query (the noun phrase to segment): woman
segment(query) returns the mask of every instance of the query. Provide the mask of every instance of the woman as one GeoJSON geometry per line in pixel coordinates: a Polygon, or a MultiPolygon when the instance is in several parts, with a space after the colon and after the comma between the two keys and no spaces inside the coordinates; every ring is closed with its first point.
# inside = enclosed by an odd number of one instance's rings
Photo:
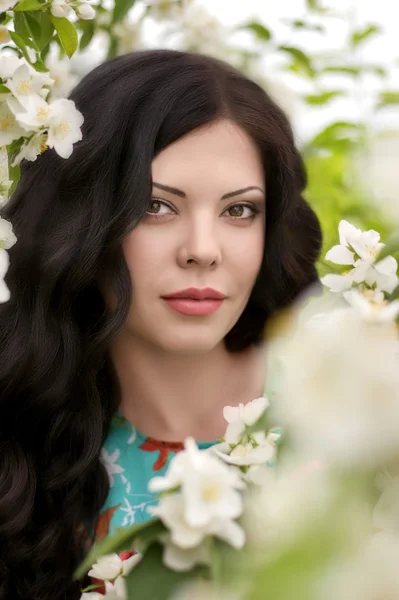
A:
{"type": "Polygon", "coordinates": [[[146,518],[146,507],[154,501],[145,490],[148,479],[162,471],[189,434],[205,447],[224,434],[223,406],[247,402],[263,394],[263,329],[268,318],[318,279],[314,264],[322,244],[319,222],[301,195],[307,179],[287,118],[260,87],[223,62],[203,56],[172,51],[145,51],[117,58],[93,70],[70,95],[84,116],[83,138],[67,161],[48,150],[36,162],[24,164],[20,184],[1,215],[12,223],[19,242],[10,250],[11,265],[6,280],[12,299],[0,307],[1,470],[0,475],[0,599],[73,600],[80,596],[80,586],[71,576],[93,540],[89,532],[96,530],[98,537],[122,525],[146,518]]]}

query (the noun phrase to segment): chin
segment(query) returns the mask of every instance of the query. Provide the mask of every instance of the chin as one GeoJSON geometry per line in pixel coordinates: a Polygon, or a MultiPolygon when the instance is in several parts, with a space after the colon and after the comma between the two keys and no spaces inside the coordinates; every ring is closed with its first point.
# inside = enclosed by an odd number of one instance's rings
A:
{"type": "Polygon", "coordinates": [[[208,335],[200,335],[196,334],[188,335],[179,335],[175,333],[169,337],[159,340],[157,345],[163,349],[164,351],[185,356],[193,355],[205,355],[213,350],[223,342],[224,336],[216,336],[214,332],[208,332],[208,335]]]}

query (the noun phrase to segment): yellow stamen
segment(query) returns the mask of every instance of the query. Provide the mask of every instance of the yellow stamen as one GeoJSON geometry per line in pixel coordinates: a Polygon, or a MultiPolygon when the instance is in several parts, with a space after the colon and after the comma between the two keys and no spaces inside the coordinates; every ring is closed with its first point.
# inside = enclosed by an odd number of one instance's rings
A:
{"type": "Polygon", "coordinates": [[[11,129],[14,124],[15,120],[13,115],[9,114],[4,117],[4,118],[0,120],[0,129],[4,131],[10,129],[11,129]]]}
{"type": "Polygon", "coordinates": [[[203,489],[202,493],[202,497],[205,502],[214,502],[220,499],[220,492],[218,487],[213,483],[208,483],[203,489]]]}
{"type": "Polygon", "coordinates": [[[17,88],[20,94],[30,94],[32,90],[31,87],[31,80],[29,79],[27,80],[21,80],[18,85],[17,88]]]}

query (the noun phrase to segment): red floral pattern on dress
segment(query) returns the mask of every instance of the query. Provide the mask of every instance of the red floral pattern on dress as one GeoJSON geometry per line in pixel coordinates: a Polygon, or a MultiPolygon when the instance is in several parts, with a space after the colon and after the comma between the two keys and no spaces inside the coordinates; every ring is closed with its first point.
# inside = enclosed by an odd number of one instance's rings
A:
{"type": "Polygon", "coordinates": [[[101,513],[96,523],[95,531],[95,535],[96,541],[98,541],[108,536],[110,524],[114,513],[118,509],[120,505],[115,506],[111,507],[101,513]]]}
{"type": "Polygon", "coordinates": [[[140,449],[141,449],[147,452],[159,452],[159,456],[153,466],[153,471],[159,471],[166,465],[169,454],[172,452],[176,453],[184,450],[184,442],[164,442],[151,437],[149,437],[140,445],[140,449]]]}

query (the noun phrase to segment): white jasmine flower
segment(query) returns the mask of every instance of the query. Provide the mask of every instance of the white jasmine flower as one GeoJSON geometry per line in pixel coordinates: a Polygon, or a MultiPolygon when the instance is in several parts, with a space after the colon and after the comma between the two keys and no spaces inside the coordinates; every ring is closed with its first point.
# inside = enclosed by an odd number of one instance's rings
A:
{"type": "Polygon", "coordinates": [[[0,146],[5,146],[22,137],[25,133],[24,129],[20,125],[17,120],[16,117],[11,110],[7,101],[0,99],[0,146]]]}
{"type": "Polygon", "coordinates": [[[42,89],[45,85],[52,85],[53,81],[46,73],[38,73],[27,64],[23,64],[16,69],[11,78],[6,81],[7,86],[20,103],[21,105],[25,107],[27,102],[27,99],[40,93],[42,89]]]}
{"type": "Polygon", "coordinates": [[[329,288],[331,292],[338,293],[350,289],[352,286],[354,281],[353,276],[351,271],[350,271],[341,275],[335,274],[329,274],[322,277],[320,281],[324,285],[329,288]]]}
{"type": "Polygon", "coordinates": [[[11,9],[17,4],[18,0],[0,0],[0,13],[6,12],[7,11],[11,9]]]}
{"type": "Polygon", "coordinates": [[[376,289],[377,290],[366,290],[362,291],[354,290],[345,292],[343,295],[349,304],[365,319],[372,322],[390,322],[396,319],[399,314],[399,301],[388,302],[380,290],[376,289]]]}
{"type": "Polygon", "coordinates": [[[71,62],[68,58],[59,58],[58,53],[58,46],[53,45],[50,50],[49,54],[46,59],[46,65],[49,69],[49,73],[51,78],[54,82],[51,89],[51,97],[53,100],[57,98],[64,98],[68,96],[70,92],[76,84],[78,79],[76,75],[72,73],[71,62]]]}
{"type": "Polygon", "coordinates": [[[11,248],[15,244],[17,240],[13,230],[12,224],[8,221],[0,217],[0,240],[2,248],[7,249],[11,248]]]}
{"type": "Polygon", "coordinates": [[[208,452],[199,450],[193,438],[186,438],[185,443],[185,450],[181,452],[172,459],[169,469],[165,477],[155,477],[149,482],[148,489],[152,491],[161,491],[181,486],[182,496],[184,503],[184,517],[189,526],[196,527],[205,526],[214,519],[234,519],[241,515],[243,507],[241,495],[238,490],[244,489],[245,485],[238,471],[229,467],[215,456],[208,452]]]}
{"type": "Polygon", "coordinates": [[[201,524],[193,524],[192,520],[187,519],[187,515],[189,504],[181,493],[167,495],[161,498],[158,506],[154,508],[154,514],[160,518],[170,532],[170,539],[172,543],[183,549],[194,548],[200,545],[207,536],[212,535],[218,537],[237,549],[241,548],[244,544],[245,540],[245,532],[238,524],[230,519],[226,516],[220,515],[203,520],[201,524]]]}
{"type": "Polygon", "coordinates": [[[344,265],[354,265],[356,261],[355,258],[355,253],[363,260],[370,263],[375,261],[376,257],[384,245],[380,241],[380,234],[372,229],[364,233],[343,219],[339,225],[339,232],[340,244],[329,250],[326,255],[326,259],[337,264],[344,265]]]}
{"type": "Polygon", "coordinates": [[[5,81],[12,77],[16,70],[22,65],[26,64],[26,60],[18,58],[17,53],[7,50],[0,50],[0,78],[5,81]]]}
{"type": "Polygon", "coordinates": [[[35,161],[38,155],[42,154],[48,147],[47,144],[47,133],[39,132],[32,137],[26,142],[22,146],[20,151],[14,159],[13,166],[20,164],[23,159],[30,161],[35,161]]]}
{"type": "Polygon", "coordinates": [[[87,20],[91,20],[95,18],[96,16],[96,12],[94,8],[89,4],[86,2],[79,4],[76,9],[76,14],[82,19],[87,20]]]}
{"type": "Polygon", "coordinates": [[[380,234],[373,230],[363,232],[344,220],[339,223],[340,244],[333,247],[326,253],[326,259],[341,265],[351,265],[355,267],[343,275],[329,274],[321,278],[321,282],[333,292],[338,293],[350,289],[354,283],[361,284],[365,283],[369,286],[375,285],[382,291],[391,293],[398,283],[397,270],[397,262],[391,255],[376,263],[379,254],[384,245],[380,241],[380,234]]]}
{"type": "Polygon", "coordinates": [[[105,581],[109,580],[111,581],[116,579],[122,572],[122,566],[123,560],[115,553],[106,555],[99,557],[96,563],[92,567],[88,574],[91,577],[105,581]]]}
{"type": "Polygon", "coordinates": [[[19,125],[29,132],[48,126],[50,119],[51,112],[50,105],[42,98],[38,95],[30,95],[24,100],[24,105],[23,107],[19,101],[12,97],[7,99],[8,104],[14,115],[19,125]]]}
{"type": "Polygon", "coordinates": [[[264,431],[252,433],[250,441],[244,443],[238,444],[232,449],[228,443],[223,448],[222,446],[223,452],[220,448],[215,450],[216,454],[226,462],[233,465],[239,466],[264,465],[269,461],[274,459],[276,454],[276,447],[268,437],[264,431]]]}
{"type": "Polygon", "coordinates": [[[228,424],[228,426],[224,438],[226,442],[235,444],[239,442],[247,426],[253,425],[258,421],[269,405],[268,399],[264,397],[260,397],[244,405],[241,402],[238,407],[228,406],[224,407],[223,411],[223,415],[228,424]]]}
{"type": "Polygon", "coordinates": [[[51,5],[51,9],[50,9],[53,16],[61,18],[70,16],[72,12],[72,8],[66,0],[53,0],[52,4],[51,5]]]}
{"type": "Polygon", "coordinates": [[[4,278],[8,270],[10,262],[9,258],[9,254],[7,252],[4,248],[0,248],[0,303],[4,303],[9,301],[10,297],[10,291],[5,282],[4,278]]]}
{"type": "Polygon", "coordinates": [[[204,542],[193,548],[181,548],[169,540],[165,544],[163,555],[163,561],[166,566],[172,570],[180,572],[189,571],[197,565],[209,565],[211,562],[211,558],[209,546],[206,542],[204,542]]]}
{"type": "Polygon", "coordinates": [[[82,136],[81,127],[84,121],[83,115],[77,110],[73,101],[66,99],[57,99],[50,103],[51,111],[49,122],[47,145],[52,148],[63,158],[69,158],[73,150],[73,144],[81,140],[82,136]]]}
{"type": "Polygon", "coordinates": [[[128,600],[126,582],[124,577],[120,576],[112,583],[108,581],[105,582],[106,593],[103,600],[128,600]]]}

